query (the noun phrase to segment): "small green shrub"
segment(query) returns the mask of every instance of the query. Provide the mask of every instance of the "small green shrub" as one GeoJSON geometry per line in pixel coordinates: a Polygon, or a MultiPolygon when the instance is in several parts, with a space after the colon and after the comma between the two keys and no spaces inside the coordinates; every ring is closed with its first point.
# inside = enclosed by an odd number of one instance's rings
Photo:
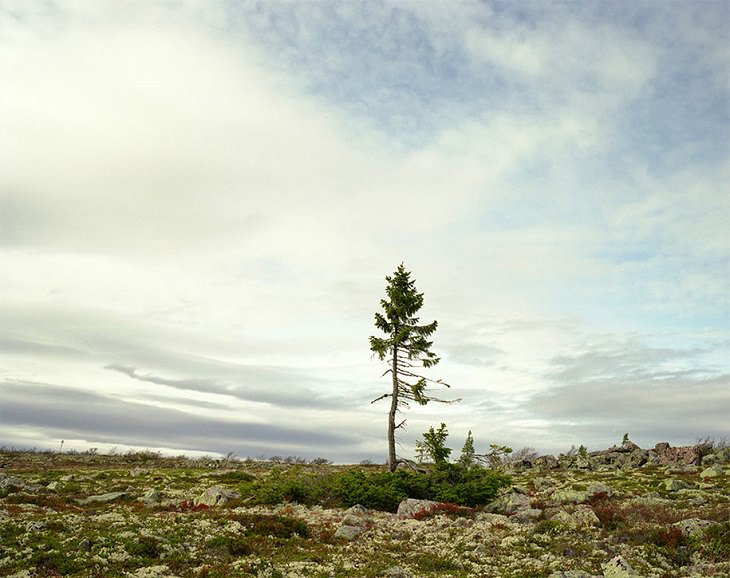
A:
{"type": "Polygon", "coordinates": [[[564,526],[559,522],[555,520],[541,520],[536,523],[533,529],[533,534],[540,534],[548,536],[555,536],[561,533],[564,526]]]}
{"type": "Polygon", "coordinates": [[[730,521],[711,526],[706,529],[703,544],[700,550],[703,557],[707,560],[713,562],[721,562],[730,560],[730,521]]]}
{"type": "Polygon", "coordinates": [[[304,538],[308,537],[310,533],[309,528],[305,522],[299,518],[270,514],[257,514],[246,513],[242,514],[234,514],[228,517],[232,520],[238,521],[245,529],[246,535],[267,536],[271,536],[277,538],[290,538],[296,535],[304,538]]]}
{"type": "Polygon", "coordinates": [[[246,472],[234,470],[232,471],[228,471],[214,477],[222,483],[226,483],[233,484],[239,483],[252,482],[256,480],[255,476],[252,475],[246,472]]]}
{"type": "Polygon", "coordinates": [[[133,556],[149,559],[157,559],[161,553],[161,545],[159,540],[150,536],[140,536],[136,541],[125,544],[125,548],[128,553],[133,556]]]}
{"type": "Polygon", "coordinates": [[[419,571],[424,572],[436,572],[440,573],[447,572],[453,572],[459,570],[458,566],[450,559],[434,555],[432,556],[428,556],[420,557],[417,559],[415,564],[419,571]]]}
{"type": "Polygon", "coordinates": [[[224,535],[222,536],[216,536],[207,541],[207,546],[212,549],[218,549],[222,550],[229,555],[235,557],[247,556],[253,553],[253,548],[249,541],[243,538],[235,536],[224,535]]]}
{"type": "Polygon", "coordinates": [[[510,478],[503,473],[488,469],[477,467],[467,467],[460,463],[444,463],[438,465],[431,474],[432,480],[431,499],[443,502],[448,502],[471,507],[485,505],[495,499],[500,488],[510,483],[510,478]]]}

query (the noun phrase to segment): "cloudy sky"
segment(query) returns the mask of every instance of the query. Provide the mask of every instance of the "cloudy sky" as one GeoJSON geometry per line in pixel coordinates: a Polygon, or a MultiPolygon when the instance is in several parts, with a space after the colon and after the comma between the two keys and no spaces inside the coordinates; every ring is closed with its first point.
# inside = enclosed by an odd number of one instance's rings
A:
{"type": "Polygon", "coordinates": [[[152,449],[175,453],[322,456],[339,462],[384,461],[387,402],[369,404],[389,387],[367,344],[388,276],[403,261],[425,296],[422,321],[439,320],[433,348],[443,359],[428,375],[450,382],[459,405],[412,408],[402,440],[402,455],[413,456],[413,442],[431,425],[447,422],[456,452],[471,429],[479,452],[495,443],[559,453],[581,443],[598,450],[619,442],[626,431],[642,447],[730,436],[730,3],[724,0],[695,2],[268,1],[120,0],[0,0],[0,443],[10,446],[69,449],[152,449]]]}

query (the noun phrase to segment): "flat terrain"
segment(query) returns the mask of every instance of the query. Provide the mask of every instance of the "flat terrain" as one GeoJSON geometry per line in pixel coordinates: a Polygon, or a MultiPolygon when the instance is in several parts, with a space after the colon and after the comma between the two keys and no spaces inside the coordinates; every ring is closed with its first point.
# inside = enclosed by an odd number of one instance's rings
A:
{"type": "Polygon", "coordinates": [[[276,465],[267,462],[169,459],[146,453],[117,456],[7,452],[0,455],[0,576],[58,576],[211,577],[234,576],[289,577],[396,577],[445,576],[470,577],[629,576],[631,570],[613,570],[605,565],[618,554],[641,577],[730,576],[730,500],[728,466],[647,466],[631,469],[531,469],[511,474],[511,483],[487,509],[433,508],[410,518],[371,509],[346,507],[327,500],[308,504],[318,485],[347,470],[382,471],[380,466],[276,465]]]}

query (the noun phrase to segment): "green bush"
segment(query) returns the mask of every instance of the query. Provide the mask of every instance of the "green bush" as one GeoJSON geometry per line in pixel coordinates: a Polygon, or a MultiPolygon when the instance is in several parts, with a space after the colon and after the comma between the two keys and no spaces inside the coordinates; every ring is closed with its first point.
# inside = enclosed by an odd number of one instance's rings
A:
{"type": "Polygon", "coordinates": [[[239,485],[239,492],[252,503],[270,505],[286,502],[293,502],[310,505],[318,504],[328,507],[348,507],[359,504],[371,509],[395,512],[400,502],[406,498],[427,499],[473,507],[487,504],[495,498],[500,487],[509,483],[509,478],[502,473],[479,467],[471,467],[461,464],[441,463],[428,473],[420,473],[403,470],[392,472],[366,472],[360,469],[351,469],[323,474],[300,467],[284,468],[274,468],[267,477],[239,485]]]}
{"type": "Polygon", "coordinates": [[[351,470],[335,475],[331,481],[332,491],[340,505],[347,507],[357,504],[373,509],[394,512],[402,500],[409,497],[423,499],[428,499],[430,492],[430,480],[424,475],[400,470],[395,472],[382,472],[367,474],[360,470],[351,470]]]}
{"type": "Polygon", "coordinates": [[[323,488],[318,475],[312,472],[306,472],[300,467],[287,468],[274,467],[266,478],[260,479],[253,482],[244,482],[239,488],[242,495],[247,495],[252,498],[254,503],[267,505],[271,505],[286,502],[293,502],[312,505],[318,503],[322,500],[323,488]]]}
{"type": "Polygon", "coordinates": [[[721,562],[730,559],[730,522],[725,522],[711,526],[705,530],[704,542],[701,547],[701,551],[704,558],[710,561],[717,562],[721,562]]]}

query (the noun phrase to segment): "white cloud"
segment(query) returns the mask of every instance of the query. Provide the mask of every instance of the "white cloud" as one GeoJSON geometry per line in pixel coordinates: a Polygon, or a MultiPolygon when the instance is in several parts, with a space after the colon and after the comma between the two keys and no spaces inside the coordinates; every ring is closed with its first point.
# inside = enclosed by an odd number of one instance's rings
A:
{"type": "MultiPolygon", "coordinates": [[[[134,401],[170,424],[190,413],[240,424],[296,422],[310,432],[326,423],[356,437],[333,453],[372,458],[382,436],[385,411],[367,404],[383,387],[366,345],[386,275],[403,259],[427,297],[423,317],[440,321],[435,347],[444,358],[437,371],[465,401],[460,406],[414,410],[406,442],[443,417],[452,418],[455,438],[472,428],[483,440],[554,448],[595,427],[590,417],[535,412],[533,400],[567,391],[553,374],[555,358],[585,359],[587,338],[600,332],[616,340],[633,331],[657,340],[671,332],[672,350],[705,351],[700,364],[724,369],[727,267],[727,153],[716,103],[728,103],[720,78],[728,53],[708,31],[715,25],[700,17],[677,29],[679,52],[673,52],[662,23],[680,18],[672,8],[642,18],[651,24],[637,29],[621,16],[589,6],[570,13],[539,6],[501,12],[479,2],[357,5],[203,3],[130,2],[113,11],[98,2],[18,3],[0,10],[0,120],[0,257],[7,276],[0,305],[6,348],[2,378],[95,393],[112,413],[134,401]],[[709,52],[687,92],[705,104],[691,113],[677,107],[694,53],[709,52]],[[715,130],[702,134],[692,124],[698,119],[715,130]],[[679,92],[659,98],[663,86],[679,92]],[[673,110],[672,127],[661,114],[673,110]]],[[[222,427],[206,439],[222,451],[232,450],[230,430],[222,427]]],[[[302,449],[274,450],[282,438],[253,440],[277,454],[302,449]]],[[[94,428],[89,424],[76,436],[93,444],[94,428]]],[[[652,348],[646,346],[636,363],[650,363],[652,348]]]]}

